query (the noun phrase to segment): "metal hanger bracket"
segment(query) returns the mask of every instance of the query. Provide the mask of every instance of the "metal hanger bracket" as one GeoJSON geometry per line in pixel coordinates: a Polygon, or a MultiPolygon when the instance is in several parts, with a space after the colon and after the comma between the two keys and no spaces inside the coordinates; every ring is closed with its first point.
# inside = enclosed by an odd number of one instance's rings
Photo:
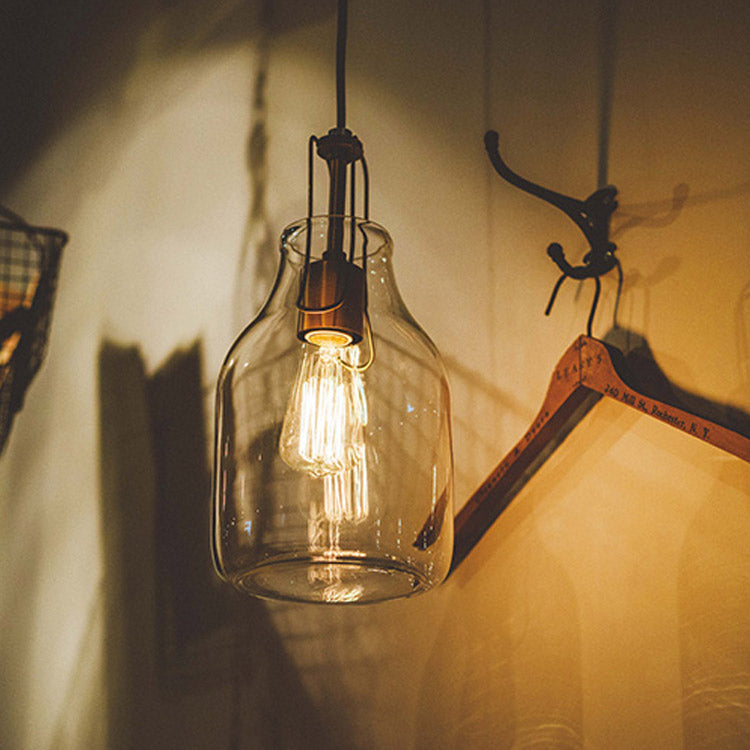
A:
{"type": "Polygon", "coordinates": [[[609,240],[610,220],[617,207],[617,188],[611,185],[598,189],[583,201],[565,195],[541,186],[522,177],[509,168],[499,154],[499,137],[497,131],[489,130],[484,137],[485,148],[495,171],[510,184],[553,205],[565,213],[582,231],[590,247],[581,265],[572,266],[566,258],[562,246],[558,243],[551,243],[546,251],[562,273],[554,288],[545,312],[549,314],[562,282],[567,278],[583,280],[591,278],[595,280],[596,290],[587,326],[587,334],[591,336],[591,328],[601,289],[599,277],[617,267],[621,284],[622,272],[619,261],[615,255],[616,245],[609,240]]]}

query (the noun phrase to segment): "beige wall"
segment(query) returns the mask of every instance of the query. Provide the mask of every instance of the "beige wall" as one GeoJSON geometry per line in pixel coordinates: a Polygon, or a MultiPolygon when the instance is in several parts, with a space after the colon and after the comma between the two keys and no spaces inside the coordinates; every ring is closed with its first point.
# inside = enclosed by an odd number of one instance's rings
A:
{"type": "MultiPolygon", "coordinates": [[[[602,749],[747,748],[750,744],[750,465],[613,403],[599,404],[517,497],[454,576],[436,592],[414,600],[350,609],[244,603],[213,585],[205,542],[205,444],[200,412],[210,419],[212,384],[225,350],[267,290],[278,230],[304,211],[306,138],[333,125],[333,3],[276,2],[269,24],[260,5],[192,0],[163,4],[134,1],[111,9],[78,6],[78,14],[31,3],[10,18],[16,75],[8,84],[3,108],[13,120],[3,144],[1,201],[32,220],[69,231],[48,354],[0,463],[0,748],[433,748],[582,747],[602,749]],[[194,417],[187,422],[164,405],[167,392],[194,417]],[[167,476],[154,467],[165,454],[175,470],[167,476]]],[[[545,246],[559,240],[576,263],[586,251],[577,229],[557,211],[509,187],[492,174],[481,146],[484,129],[495,127],[508,163],[530,179],[582,198],[597,186],[603,44],[611,53],[608,177],[621,191],[613,229],[626,275],[618,323],[648,341],[665,374],[680,388],[750,413],[750,95],[750,6],[743,2],[427,2],[351,0],[348,121],[366,145],[373,184],[372,215],[393,234],[402,296],[446,357],[454,398],[457,499],[459,506],[531,423],[557,358],[585,325],[592,289],[566,282],[550,319],[541,314],[557,275],[545,246]],[[602,7],[615,8],[614,27],[607,30],[602,7]]],[[[606,277],[594,335],[603,336],[612,323],[615,282],[606,277]]]]}

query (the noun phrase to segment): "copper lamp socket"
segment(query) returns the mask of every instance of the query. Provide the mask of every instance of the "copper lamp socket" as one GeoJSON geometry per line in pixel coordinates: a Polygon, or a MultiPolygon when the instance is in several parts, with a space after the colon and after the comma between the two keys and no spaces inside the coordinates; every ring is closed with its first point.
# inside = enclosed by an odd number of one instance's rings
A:
{"type": "Polygon", "coordinates": [[[333,258],[324,258],[310,264],[302,297],[303,306],[307,311],[311,308],[325,310],[321,312],[300,311],[298,319],[298,339],[317,345],[326,344],[340,346],[359,343],[363,338],[364,322],[365,276],[363,269],[342,256],[333,258]]]}

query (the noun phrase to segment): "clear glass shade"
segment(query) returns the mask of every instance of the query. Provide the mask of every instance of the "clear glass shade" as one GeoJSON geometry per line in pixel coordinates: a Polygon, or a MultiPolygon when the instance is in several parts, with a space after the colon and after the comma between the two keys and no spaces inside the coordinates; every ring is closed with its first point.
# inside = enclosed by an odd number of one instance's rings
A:
{"type": "MultiPolygon", "coordinates": [[[[370,222],[346,219],[343,234],[355,242],[355,262],[365,268],[369,329],[360,343],[349,343],[349,337],[319,336],[314,344],[299,340],[297,304],[309,224],[304,219],[290,225],[282,234],[280,267],[272,293],[259,315],[234,342],[221,369],[217,387],[213,530],[214,559],[219,573],[239,589],[257,596],[309,602],[362,603],[408,596],[428,589],[444,579],[450,566],[453,540],[452,467],[449,391],[443,367],[434,345],[408,312],[398,292],[392,272],[392,243],[385,229],[370,222]]],[[[312,259],[320,258],[326,246],[330,217],[314,217],[310,223],[312,259]]]]}

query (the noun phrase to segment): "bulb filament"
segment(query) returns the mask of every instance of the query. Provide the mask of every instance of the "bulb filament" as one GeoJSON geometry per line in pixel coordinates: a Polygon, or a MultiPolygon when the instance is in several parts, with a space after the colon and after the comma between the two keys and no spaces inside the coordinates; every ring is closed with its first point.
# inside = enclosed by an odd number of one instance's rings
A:
{"type": "Polygon", "coordinates": [[[367,406],[362,372],[355,366],[359,355],[356,346],[340,346],[327,343],[319,346],[304,344],[302,357],[283,423],[279,447],[282,458],[292,468],[323,480],[323,507],[326,518],[331,521],[358,521],[368,515],[367,477],[365,451],[365,427],[367,423],[367,406]]]}

